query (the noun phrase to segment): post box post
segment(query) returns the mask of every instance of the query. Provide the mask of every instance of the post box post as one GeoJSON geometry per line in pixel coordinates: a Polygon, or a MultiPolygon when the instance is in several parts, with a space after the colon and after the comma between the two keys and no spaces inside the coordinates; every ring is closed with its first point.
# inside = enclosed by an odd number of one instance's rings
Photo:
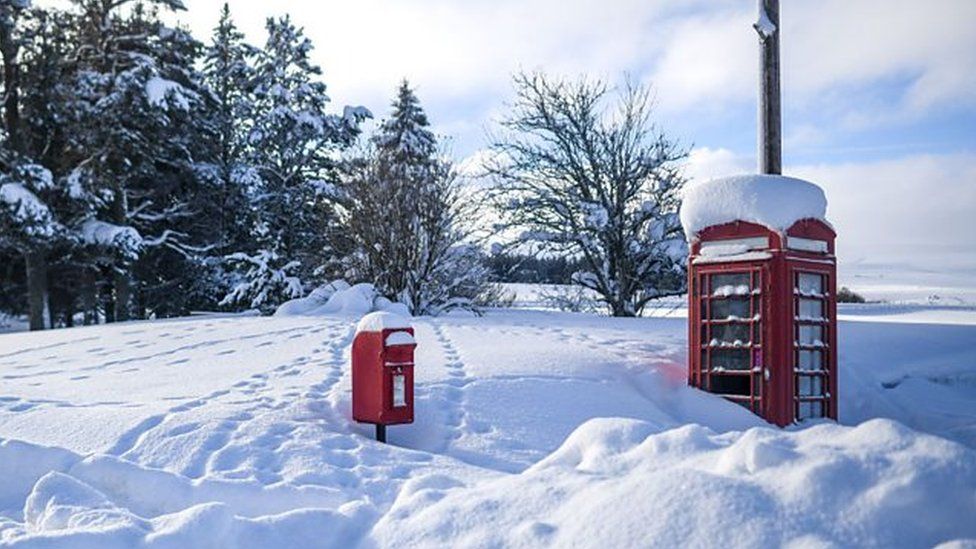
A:
{"type": "Polygon", "coordinates": [[[413,395],[414,377],[414,353],[416,346],[413,329],[407,319],[395,314],[384,312],[375,312],[367,315],[359,322],[352,348],[352,399],[353,419],[358,422],[375,424],[376,430],[376,440],[386,442],[386,425],[413,423],[414,417],[413,395]]]}

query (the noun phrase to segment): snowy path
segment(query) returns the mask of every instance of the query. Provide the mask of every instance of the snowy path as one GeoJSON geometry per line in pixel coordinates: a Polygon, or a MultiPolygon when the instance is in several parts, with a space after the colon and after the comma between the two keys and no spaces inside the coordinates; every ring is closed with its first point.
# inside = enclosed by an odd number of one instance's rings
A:
{"type": "MultiPolygon", "coordinates": [[[[623,501],[645,498],[600,483],[618,481],[642,487],[647,482],[637,462],[617,461],[650,443],[656,449],[644,458],[681,479],[691,464],[735,476],[751,490],[774,491],[778,480],[747,476],[788,462],[799,471],[834,459],[815,437],[766,429],[738,432],[762,424],[738,406],[685,387],[685,321],[681,319],[619,319],[530,311],[506,311],[480,317],[417,318],[416,424],[390,428],[388,446],[372,441],[372,428],[350,421],[349,349],[356,319],[218,317],[113,325],[51,332],[0,335],[0,544],[28,545],[45,539],[78,542],[97,523],[96,546],[198,546],[206,540],[219,546],[392,545],[566,543],[576,521],[558,502],[592,491],[592,499],[615,493],[623,501]],[[457,514],[473,505],[502,527],[485,530],[457,514]],[[535,522],[497,511],[497,505],[523,509],[535,522]],[[580,467],[592,467],[605,482],[578,476],[580,467]],[[529,499],[501,503],[522,493],[529,499]]],[[[882,322],[869,317],[841,324],[842,420],[853,424],[878,415],[892,417],[909,425],[976,446],[975,324],[954,320],[951,324],[897,323],[889,314],[882,322]]],[[[845,457],[902,448],[904,462],[885,462],[864,485],[899,479],[933,501],[956,493],[933,488],[947,474],[959,479],[959,489],[976,489],[976,474],[953,444],[923,460],[937,445],[904,428],[861,426],[850,447],[836,446],[845,457]],[[911,482],[888,468],[906,466],[917,471],[911,482]]],[[[810,484],[856,482],[793,472],[810,484]]],[[[791,538],[746,537],[730,541],[784,543],[791,538]]],[[[832,427],[828,438],[848,437],[846,427],[832,427]]]]}

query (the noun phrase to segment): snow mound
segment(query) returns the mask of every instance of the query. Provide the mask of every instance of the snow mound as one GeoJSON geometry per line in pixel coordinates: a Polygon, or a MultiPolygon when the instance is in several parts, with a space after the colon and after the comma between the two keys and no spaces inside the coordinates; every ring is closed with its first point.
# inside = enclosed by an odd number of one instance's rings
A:
{"type": "Polygon", "coordinates": [[[826,423],[793,433],[764,427],[719,435],[701,425],[689,425],[654,435],[654,425],[632,419],[595,419],[579,427],[557,451],[525,472],[451,490],[436,503],[403,495],[374,529],[373,536],[380,546],[564,546],[621,547],[646,545],[675,546],[926,546],[976,536],[976,452],[961,445],[912,431],[890,420],[873,420],[853,428],[826,423]]]}
{"type": "Polygon", "coordinates": [[[378,294],[374,286],[368,283],[362,283],[351,286],[343,280],[336,280],[313,290],[307,297],[286,301],[276,311],[274,316],[312,316],[333,315],[362,316],[374,311],[383,311],[407,317],[411,316],[406,305],[392,301],[378,294]]]}
{"type": "Polygon", "coordinates": [[[100,246],[113,247],[122,250],[137,250],[143,246],[143,239],[135,228],[127,226],[121,226],[94,219],[90,219],[81,224],[79,231],[81,238],[86,244],[100,246]]]}
{"type": "Polygon", "coordinates": [[[47,206],[33,193],[23,185],[18,183],[5,183],[0,186],[0,203],[4,203],[10,208],[15,219],[20,222],[49,223],[51,218],[50,212],[47,206]]]}
{"type": "Polygon", "coordinates": [[[702,230],[708,227],[736,221],[745,221],[759,224],[776,231],[784,231],[798,221],[804,219],[816,219],[825,221],[827,202],[823,190],[813,183],[796,178],[776,175],[741,175],[706,181],[686,188],[680,211],[680,218],[688,241],[693,241],[702,230]]]}
{"type": "Polygon", "coordinates": [[[147,100],[152,106],[163,108],[174,108],[182,110],[188,110],[189,106],[188,97],[193,96],[183,86],[176,82],[157,76],[153,76],[147,81],[145,87],[147,100]]]}

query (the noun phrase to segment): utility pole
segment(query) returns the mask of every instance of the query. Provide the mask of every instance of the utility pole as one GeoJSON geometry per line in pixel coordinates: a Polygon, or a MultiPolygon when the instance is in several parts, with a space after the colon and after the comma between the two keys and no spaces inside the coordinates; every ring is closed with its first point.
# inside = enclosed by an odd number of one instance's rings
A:
{"type": "Polygon", "coordinates": [[[780,97],[780,47],[779,0],[758,0],[758,21],[753,25],[759,35],[760,49],[760,75],[758,121],[758,166],[760,174],[782,174],[781,116],[780,97]]]}

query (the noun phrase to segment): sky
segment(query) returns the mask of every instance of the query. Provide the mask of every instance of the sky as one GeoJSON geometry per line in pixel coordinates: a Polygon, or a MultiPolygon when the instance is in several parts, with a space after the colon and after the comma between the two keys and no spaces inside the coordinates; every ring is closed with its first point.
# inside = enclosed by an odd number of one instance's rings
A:
{"type": "MultiPolygon", "coordinates": [[[[758,55],[755,0],[276,0],[230,0],[232,15],[253,43],[262,43],[265,18],[289,13],[315,43],[314,55],[337,109],[346,104],[364,105],[384,117],[398,81],[406,77],[415,87],[438,133],[449,139],[451,151],[459,160],[476,155],[487,146],[486,136],[512,99],[511,74],[519,70],[541,70],[555,75],[600,77],[614,84],[629,78],[652,86],[656,99],[656,122],[662,130],[691,150],[685,173],[694,180],[755,170],[756,114],[758,55]]],[[[784,173],[809,179],[824,187],[829,201],[828,217],[837,229],[842,278],[901,276],[910,281],[923,276],[970,287],[976,274],[976,43],[976,0],[781,0],[784,173]]],[[[189,10],[173,16],[206,42],[223,2],[215,0],[185,0],[189,10]]]]}

